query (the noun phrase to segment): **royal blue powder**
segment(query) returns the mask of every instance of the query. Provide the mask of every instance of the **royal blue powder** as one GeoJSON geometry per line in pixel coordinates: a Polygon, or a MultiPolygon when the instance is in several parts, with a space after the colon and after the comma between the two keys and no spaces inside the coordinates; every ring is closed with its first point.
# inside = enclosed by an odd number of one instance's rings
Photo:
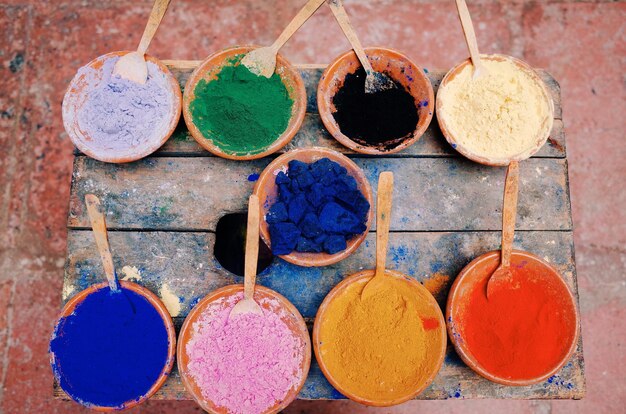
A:
{"type": "Polygon", "coordinates": [[[269,227],[272,250],[275,255],[285,255],[293,251],[318,253],[323,251],[332,254],[346,249],[348,240],[365,231],[370,205],[358,188],[356,180],[348,174],[345,168],[326,157],[310,164],[295,160],[289,162],[287,173],[281,172],[276,176],[275,182],[278,187],[278,199],[271,207],[266,217],[269,227]]]}
{"type": "Polygon", "coordinates": [[[87,296],[83,302],[77,306],[72,314],[60,320],[55,329],[50,345],[50,352],[54,355],[52,368],[63,390],[75,400],[87,406],[120,407],[125,403],[143,397],[158,379],[166,364],[169,344],[168,334],[161,316],[148,300],[133,291],[123,288],[116,293],[106,287],[87,296]]]}

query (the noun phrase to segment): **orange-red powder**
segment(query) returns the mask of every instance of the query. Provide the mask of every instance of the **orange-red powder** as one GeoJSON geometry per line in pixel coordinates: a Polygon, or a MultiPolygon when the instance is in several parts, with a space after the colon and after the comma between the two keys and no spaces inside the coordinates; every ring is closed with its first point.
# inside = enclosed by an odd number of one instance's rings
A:
{"type": "Polygon", "coordinates": [[[487,300],[486,289],[489,274],[475,286],[461,320],[464,341],[470,351],[481,365],[493,375],[513,380],[529,379],[546,374],[556,367],[567,354],[575,334],[575,311],[567,288],[551,275],[537,272],[537,268],[527,267],[523,265],[512,266],[514,284],[509,288],[497,289],[487,300]]]}

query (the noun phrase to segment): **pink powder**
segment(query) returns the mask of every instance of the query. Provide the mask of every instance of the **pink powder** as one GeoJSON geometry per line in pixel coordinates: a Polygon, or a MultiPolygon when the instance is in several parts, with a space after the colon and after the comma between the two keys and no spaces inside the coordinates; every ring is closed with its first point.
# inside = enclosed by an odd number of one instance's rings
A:
{"type": "Polygon", "coordinates": [[[229,321],[229,315],[233,305],[242,298],[242,293],[224,298],[209,305],[192,327],[193,333],[186,349],[189,360],[189,371],[205,398],[235,414],[262,413],[286,397],[287,393],[299,384],[302,379],[301,361],[304,357],[304,342],[291,331],[284,321],[290,318],[289,314],[281,308],[279,302],[273,299],[262,299],[259,303],[263,306],[269,305],[271,311],[264,308],[264,315],[242,314],[229,321]]]}

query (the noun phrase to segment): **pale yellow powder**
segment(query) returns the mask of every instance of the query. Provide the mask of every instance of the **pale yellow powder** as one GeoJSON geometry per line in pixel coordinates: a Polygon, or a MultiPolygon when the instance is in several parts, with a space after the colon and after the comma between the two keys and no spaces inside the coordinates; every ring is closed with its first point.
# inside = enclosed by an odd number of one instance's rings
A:
{"type": "Polygon", "coordinates": [[[530,155],[530,151],[544,140],[552,127],[552,103],[540,81],[508,60],[499,61],[484,55],[482,61],[488,73],[476,79],[472,79],[473,67],[468,65],[439,91],[438,96],[439,103],[437,116],[441,118],[451,135],[456,139],[461,151],[468,151],[472,154],[493,159],[523,159],[530,155]]]}
{"type": "Polygon", "coordinates": [[[179,297],[171,290],[167,284],[163,284],[159,291],[159,293],[164,304],[168,310],[171,316],[174,317],[178,316],[181,310],[181,305],[179,297]]]}

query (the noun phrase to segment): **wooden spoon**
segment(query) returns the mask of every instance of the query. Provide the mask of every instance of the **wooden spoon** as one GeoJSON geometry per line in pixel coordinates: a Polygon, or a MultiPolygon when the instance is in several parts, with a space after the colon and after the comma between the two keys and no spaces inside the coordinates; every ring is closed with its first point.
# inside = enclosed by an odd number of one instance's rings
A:
{"type": "Polygon", "coordinates": [[[385,275],[385,269],[388,243],[392,202],[393,182],[393,172],[382,172],[379,177],[377,196],[377,219],[376,242],[376,265],[375,274],[369,282],[364,287],[361,293],[361,300],[366,300],[381,288],[388,276],[385,275]]]}
{"type": "Polygon", "coordinates": [[[469,11],[465,0],[456,0],[457,9],[463,30],[465,38],[474,70],[473,75],[473,79],[476,79],[487,72],[480,58],[480,55],[478,49],[477,41],[469,11]]]}
{"type": "Polygon", "coordinates": [[[145,60],[145,54],[151,41],[154,36],[165,13],[171,0],[155,0],[152,10],[138,47],[137,51],[131,52],[119,58],[114,68],[113,74],[123,78],[143,85],[147,81],[148,73],[147,64],[145,60]]]}
{"type": "Polygon", "coordinates": [[[112,291],[118,291],[119,287],[110,250],[106,226],[105,216],[100,210],[100,202],[97,196],[88,193],[85,197],[85,201],[88,213],[91,223],[94,236],[103,265],[105,273],[109,286],[112,291]]]}
{"type": "Polygon", "coordinates": [[[343,5],[343,0],[329,0],[329,6],[341,28],[344,34],[350,43],[366,73],[365,88],[365,93],[374,93],[398,87],[390,77],[382,73],[374,71],[358,37],[352,26],[346,11],[343,5]]]}
{"type": "Polygon", "coordinates": [[[258,48],[250,52],[241,60],[241,64],[247,67],[254,74],[268,78],[274,73],[276,65],[276,55],[280,49],[289,39],[313,14],[326,0],[309,0],[287,26],[276,40],[271,46],[258,48]]]}
{"type": "Polygon", "coordinates": [[[259,244],[259,228],[260,212],[259,199],[257,195],[253,194],[249,199],[248,217],[246,243],[245,256],[244,283],[244,298],[234,305],[229,315],[230,320],[236,315],[247,313],[254,313],[259,315],[263,315],[262,309],[254,299],[254,291],[257,267],[259,244]]]}
{"type": "Polygon", "coordinates": [[[510,263],[514,236],[518,195],[519,167],[518,161],[512,161],[508,166],[505,183],[502,217],[502,232],[501,261],[499,266],[490,277],[487,284],[487,299],[497,290],[505,288],[512,283],[512,274],[510,268],[510,263]]]}

